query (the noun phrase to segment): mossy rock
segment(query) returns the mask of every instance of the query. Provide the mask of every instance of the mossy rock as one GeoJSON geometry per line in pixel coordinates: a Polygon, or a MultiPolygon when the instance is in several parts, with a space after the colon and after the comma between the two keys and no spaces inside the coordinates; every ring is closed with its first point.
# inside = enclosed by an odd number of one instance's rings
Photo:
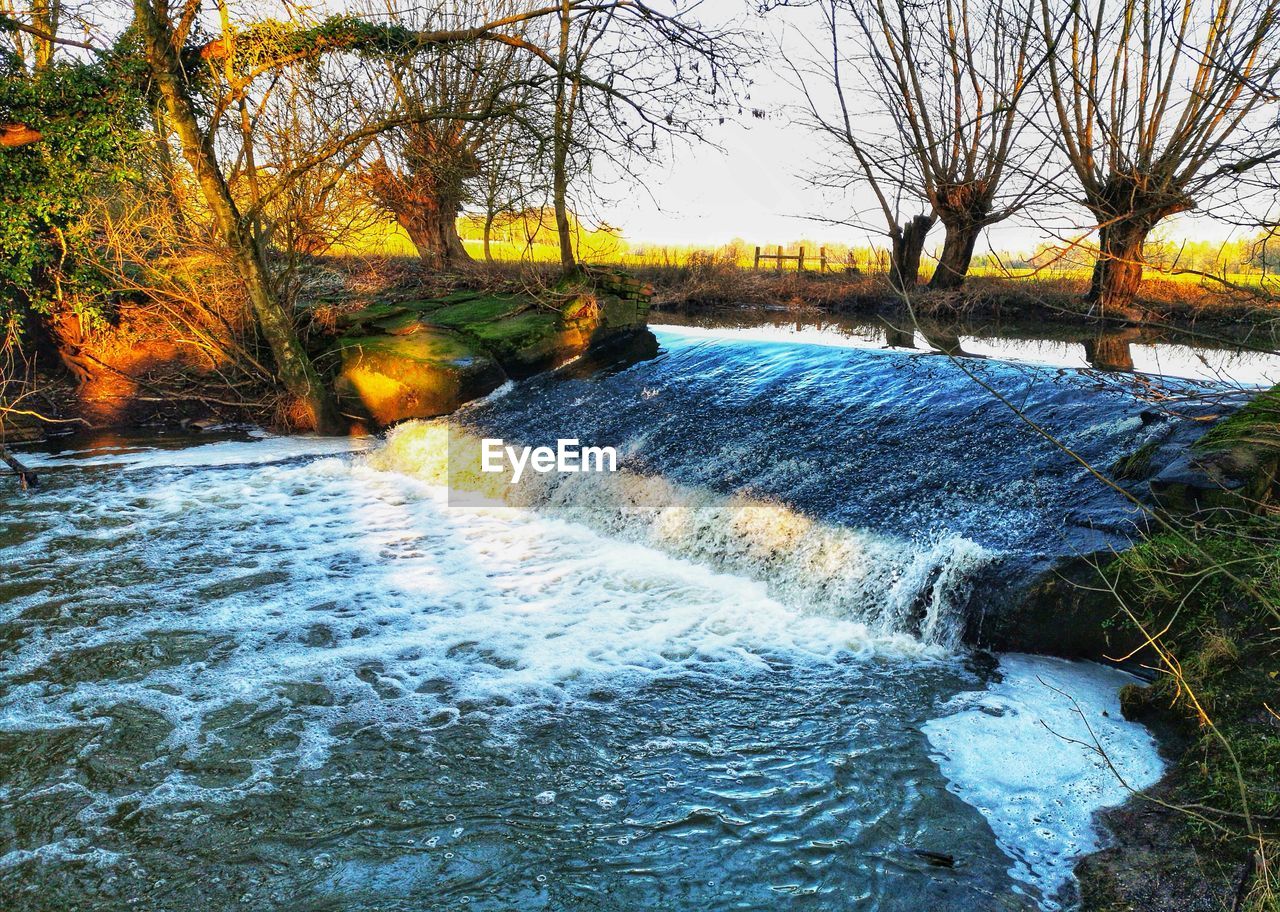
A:
{"type": "Polygon", "coordinates": [[[468,328],[474,325],[488,323],[510,316],[536,305],[532,298],[520,295],[488,295],[486,296],[473,296],[466,300],[444,306],[431,313],[430,320],[433,324],[450,328],[468,328]]]}
{"type": "Polygon", "coordinates": [[[1280,485],[1280,388],[1274,388],[1260,393],[1244,406],[1217,424],[1195,444],[1196,462],[1212,480],[1224,487],[1237,489],[1244,497],[1261,505],[1272,499],[1280,485]]]}
{"type": "Polygon", "coordinates": [[[346,328],[356,329],[405,314],[410,309],[401,304],[394,304],[386,302],[379,302],[357,310],[337,315],[336,322],[338,326],[346,328]]]}
{"type": "Polygon", "coordinates": [[[1152,440],[1144,444],[1136,450],[1117,461],[1112,470],[1113,477],[1119,481],[1136,481],[1148,478],[1151,474],[1153,459],[1160,448],[1160,441],[1152,440]]]}
{"type": "Polygon", "coordinates": [[[523,378],[561,365],[589,351],[601,351],[634,338],[644,329],[648,306],[644,284],[620,274],[609,279],[622,291],[618,294],[604,293],[592,279],[582,275],[566,283],[554,307],[530,294],[464,290],[429,299],[380,302],[338,318],[347,333],[332,349],[341,362],[334,388],[345,412],[385,425],[411,417],[429,417],[450,412],[468,400],[488,393],[508,377],[523,378]]]}
{"type": "Polygon", "coordinates": [[[406,311],[401,314],[378,320],[371,324],[373,328],[386,334],[396,336],[405,335],[419,331],[423,328],[422,316],[414,311],[406,311]]]}
{"type": "Polygon", "coordinates": [[[380,335],[342,338],[334,348],[342,361],[334,387],[343,411],[384,426],[410,418],[427,418],[449,413],[467,401],[485,395],[498,387],[506,378],[504,371],[490,355],[459,335],[439,328],[424,326],[416,332],[397,336],[380,335]]]}
{"type": "Polygon", "coordinates": [[[970,618],[965,641],[993,650],[1027,652],[1074,658],[1098,659],[1126,654],[1142,645],[1143,640],[1138,632],[1117,621],[1118,607],[1099,573],[1114,557],[1109,551],[1063,558],[1041,568],[1031,586],[1018,595],[1015,602],[997,611],[983,611],[970,618]]]}
{"type": "Polygon", "coordinates": [[[516,314],[493,322],[468,324],[464,331],[494,355],[508,373],[514,376],[523,377],[554,366],[580,353],[583,347],[566,338],[563,329],[560,315],[548,309],[539,309],[516,314]]]}

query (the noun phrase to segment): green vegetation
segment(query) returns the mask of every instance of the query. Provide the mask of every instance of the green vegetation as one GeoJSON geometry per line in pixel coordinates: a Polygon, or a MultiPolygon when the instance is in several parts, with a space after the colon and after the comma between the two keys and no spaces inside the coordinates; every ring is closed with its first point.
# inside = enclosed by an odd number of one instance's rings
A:
{"type": "Polygon", "coordinates": [[[102,314],[106,284],[87,255],[95,227],[84,219],[92,199],[131,174],[127,153],[135,141],[140,105],[127,59],[108,58],[92,62],[57,64],[21,78],[20,61],[0,49],[0,122],[18,123],[40,134],[40,142],[0,153],[0,291],[0,324],[20,319],[26,310],[47,314],[55,304],[64,304],[91,322],[102,314]]]}
{"type": "Polygon", "coordinates": [[[1242,878],[1247,910],[1280,909],[1280,722],[1280,516],[1216,510],[1181,521],[1175,530],[1156,534],[1121,556],[1106,571],[1128,621],[1139,626],[1151,644],[1138,655],[1160,674],[1149,688],[1130,687],[1123,696],[1127,714],[1143,717],[1170,717],[1188,741],[1177,763],[1172,805],[1184,812],[1182,837],[1207,856],[1238,870],[1251,856],[1257,877],[1242,878]]]}
{"type": "Polygon", "coordinates": [[[1113,469],[1112,474],[1116,480],[1139,480],[1147,477],[1151,462],[1159,447],[1158,441],[1150,441],[1117,462],[1113,469]]]}
{"type": "Polygon", "coordinates": [[[431,322],[439,325],[451,327],[463,327],[471,324],[484,323],[504,317],[528,307],[533,303],[529,298],[516,295],[500,295],[478,296],[471,300],[447,306],[431,313],[431,322]]]}
{"type": "Polygon", "coordinates": [[[1244,407],[1218,424],[1205,435],[1197,445],[1205,450],[1246,449],[1258,459],[1275,458],[1280,457],[1280,390],[1271,389],[1256,396],[1244,407]]]}

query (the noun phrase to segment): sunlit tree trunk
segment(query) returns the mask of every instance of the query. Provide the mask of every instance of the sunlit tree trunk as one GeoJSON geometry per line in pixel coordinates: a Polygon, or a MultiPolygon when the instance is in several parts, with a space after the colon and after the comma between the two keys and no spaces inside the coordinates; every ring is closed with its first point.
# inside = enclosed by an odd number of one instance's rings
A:
{"type": "Polygon", "coordinates": [[[397,216],[397,220],[409,235],[423,263],[439,269],[470,262],[471,258],[457,232],[456,223],[458,208],[432,201],[412,212],[397,216]]]}
{"type": "MultiPolygon", "coordinates": [[[[57,35],[61,17],[61,0],[32,0],[30,13],[33,24],[46,35],[53,36],[57,35]]],[[[55,46],[54,41],[44,37],[34,37],[33,42],[33,66],[36,71],[47,69],[52,63],[55,46]]]]}
{"type": "Polygon", "coordinates": [[[165,102],[171,124],[180,139],[185,157],[197,178],[203,196],[246,289],[259,326],[273,352],[280,381],[288,391],[305,404],[316,432],[335,435],[343,430],[343,424],[332,399],[301,344],[291,317],[275,295],[262,253],[234,202],[208,136],[200,129],[177,56],[170,24],[145,0],[133,0],[136,19],[142,33],[148,65],[156,87],[165,102]]]}
{"type": "Polygon", "coordinates": [[[491,210],[486,213],[483,231],[483,254],[486,263],[492,264],[494,261],[491,250],[491,242],[492,230],[495,218],[495,213],[491,210]]]}
{"type": "Polygon", "coordinates": [[[553,117],[553,202],[562,271],[566,274],[576,272],[577,265],[573,244],[572,227],[568,211],[568,163],[574,99],[570,90],[569,61],[571,14],[568,0],[563,1],[559,18],[560,36],[557,81],[553,117]]]}
{"type": "Polygon", "coordinates": [[[934,216],[921,214],[913,217],[905,225],[900,227],[892,238],[892,244],[889,274],[890,285],[899,292],[906,292],[914,289],[918,282],[920,264],[926,237],[934,222],[934,216]]]}
{"type": "Polygon", "coordinates": [[[1113,4],[1073,3],[1066,7],[1048,0],[1039,0],[1042,36],[1048,50],[1041,82],[1055,123],[1057,147],[1077,179],[1099,233],[1099,253],[1085,300],[1099,316],[1131,320],[1141,316],[1136,297],[1143,275],[1143,245],[1150,231],[1165,217],[1192,208],[1198,199],[1213,199],[1216,186],[1240,185],[1242,174],[1272,161],[1268,136],[1274,129],[1274,116],[1263,113],[1280,75],[1280,31],[1276,27],[1276,3],[1236,0],[1208,3],[1120,0],[1113,4]]]}
{"type": "Polygon", "coordinates": [[[465,179],[473,173],[474,163],[464,150],[449,150],[437,138],[424,134],[412,138],[403,172],[395,170],[382,159],[370,167],[365,178],[370,191],[380,204],[392,213],[409,236],[423,263],[434,269],[444,269],[470,263],[471,259],[457,231],[457,218],[462,209],[465,179]],[[425,155],[422,149],[435,150],[425,155]]]}
{"type": "Polygon", "coordinates": [[[186,225],[176,166],[169,145],[170,129],[164,109],[164,100],[157,96],[150,107],[156,136],[157,160],[166,202],[170,210],[170,216],[173,227],[180,235],[186,231],[186,225]]]}
{"type": "Polygon", "coordinates": [[[1100,231],[1100,244],[1098,257],[1094,265],[1086,301],[1093,306],[1100,318],[1141,319],[1142,313],[1137,304],[1137,296],[1143,276],[1143,246],[1152,226],[1146,219],[1122,219],[1106,225],[1100,231]]]}

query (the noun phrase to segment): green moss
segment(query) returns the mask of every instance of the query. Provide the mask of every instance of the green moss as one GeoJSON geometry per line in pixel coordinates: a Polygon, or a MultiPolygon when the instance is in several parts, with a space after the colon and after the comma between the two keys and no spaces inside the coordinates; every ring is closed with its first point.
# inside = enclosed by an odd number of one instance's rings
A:
{"type": "Polygon", "coordinates": [[[1113,468],[1113,475],[1116,480],[1140,480],[1149,476],[1152,459],[1159,448],[1159,443],[1155,441],[1149,441],[1130,454],[1120,459],[1113,468]]]}
{"type": "Polygon", "coordinates": [[[559,327],[558,314],[543,310],[534,312],[527,312],[490,323],[470,325],[469,330],[482,340],[507,345],[520,345],[540,340],[554,333],[559,327]]]}
{"type": "Polygon", "coordinates": [[[389,357],[423,363],[451,362],[475,357],[478,353],[461,338],[451,333],[425,331],[408,336],[373,335],[356,337],[345,337],[339,340],[335,348],[342,356],[344,363],[354,359],[368,360],[389,357]]]}
{"type": "Polygon", "coordinates": [[[1275,388],[1259,394],[1247,404],[1225,419],[1219,422],[1199,440],[1195,448],[1205,451],[1219,450],[1242,446],[1264,449],[1274,454],[1280,454],[1280,388],[1275,388]]]}
{"type": "Polygon", "coordinates": [[[405,313],[408,308],[400,304],[393,304],[386,302],[379,302],[358,310],[339,315],[336,322],[341,326],[348,327],[357,327],[393,317],[405,313]]]}
{"type": "Polygon", "coordinates": [[[452,304],[435,311],[430,315],[431,322],[437,325],[454,328],[468,327],[501,319],[533,305],[532,299],[518,295],[492,295],[480,297],[473,297],[468,300],[452,304]]]}
{"type": "Polygon", "coordinates": [[[441,304],[448,304],[461,303],[482,298],[488,296],[488,293],[471,289],[465,289],[461,290],[456,290],[447,294],[435,298],[434,301],[441,304]]]}
{"type": "Polygon", "coordinates": [[[407,311],[396,315],[375,321],[371,326],[391,335],[402,335],[417,331],[422,325],[420,314],[412,311],[407,311]]]}

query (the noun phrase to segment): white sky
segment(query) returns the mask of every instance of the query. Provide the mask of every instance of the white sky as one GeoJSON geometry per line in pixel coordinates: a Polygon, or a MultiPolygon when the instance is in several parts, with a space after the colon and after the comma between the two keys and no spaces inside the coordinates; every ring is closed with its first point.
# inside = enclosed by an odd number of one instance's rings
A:
{"type": "MultiPolygon", "coordinates": [[[[850,198],[810,186],[800,176],[825,154],[811,130],[797,120],[796,106],[803,101],[798,89],[788,84],[792,77],[780,51],[797,58],[807,50],[807,39],[822,40],[811,25],[814,13],[801,10],[781,10],[762,18],[753,12],[749,0],[703,0],[697,11],[701,22],[721,24],[736,20],[760,35],[763,62],[753,67],[749,106],[765,110],[766,120],[754,119],[748,114],[706,132],[713,145],[679,146],[641,174],[648,193],[640,190],[624,203],[610,207],[604,214],[633,244],[720,244],[739,236],[752,243],[773,244],[804,238],[862,245],[884,243],[878,213],[871,210],[873,198],[865,192],[850,198]],[[847,219],[862,208],[870,228],[854,229],[814,219],[847,219]]],[[[1050,237],[1032,225],[1006,223],[992,228],[978,250],[1029,251],[1050,237]]],[[[1223,241],[1231,234],[1229,227],[1207,219],[1170,218],[1163,228],[1169,236],[1223,241]]],[[[1082,208],[1067,215],[1082,224],[1087,216],[1082,208]]],[[[930,248],[941,243],[940,229],[930,235],[930,248]]]]}

